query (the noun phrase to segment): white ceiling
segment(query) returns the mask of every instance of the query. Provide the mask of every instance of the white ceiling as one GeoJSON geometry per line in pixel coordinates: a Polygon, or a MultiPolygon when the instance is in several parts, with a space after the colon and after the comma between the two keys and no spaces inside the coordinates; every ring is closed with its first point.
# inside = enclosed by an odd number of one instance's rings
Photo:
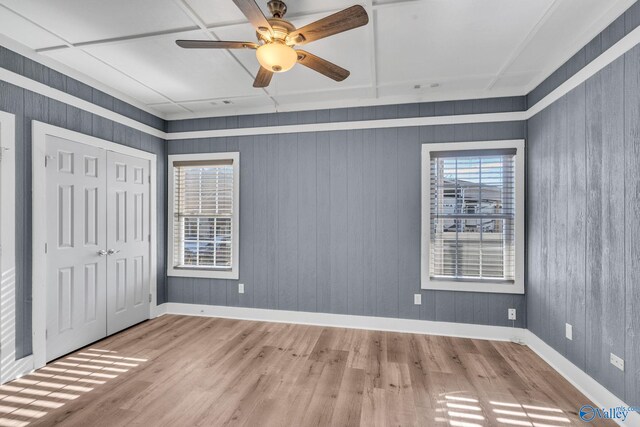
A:
{"type": "MultiPolygon", "coordinates": [[[[177,118],[438,100],[504,96],[526,94],[629,7],[635,0],[368,0],[289,0],[287,18],[299,27],[358,2],[367,9],[371,22],[366,26],[306,45],[304,49],[350,70],[352,75],[343,82],[337,83],[302,66],[296,66],[289,72],[275,76],[267,90],[253,88],[252,83],[258,66],[254,50],[185,50],[174,45],[177,38],[255,41],[255,32],[231,0],[0,0],[0,31],[7,37],[37,52],[45,63],[73,69],[87,81],[98,81],[112,92],[171,119],[177,118]]],[[[259,4],[266,12],[266,0],[258,0],[259,4]]]]}

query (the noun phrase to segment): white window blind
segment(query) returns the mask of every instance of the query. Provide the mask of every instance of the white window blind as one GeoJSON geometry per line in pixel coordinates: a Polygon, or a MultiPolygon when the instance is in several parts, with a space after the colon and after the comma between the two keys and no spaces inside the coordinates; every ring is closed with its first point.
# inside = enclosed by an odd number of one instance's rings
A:
{"type": "Polygon", "coordinates": [[[234,199],[234,166],[232,160],[218,160],[214,161],[189,161],[173,163],[174,176],[173,225],[173,251],[174,267],[179,268],[230,270],[233,264],[232,260],[234,199]]]}
{"type": "Polygon", "coordinates": [[[511,282],[515,280],[516,249],[515,242],[515,194],[516,190],[515,173],[515,149],[497,149],[493,150],[473,150],[430,153],[430,235],[429,274],[431,278],[441,280],[511,282]]]}

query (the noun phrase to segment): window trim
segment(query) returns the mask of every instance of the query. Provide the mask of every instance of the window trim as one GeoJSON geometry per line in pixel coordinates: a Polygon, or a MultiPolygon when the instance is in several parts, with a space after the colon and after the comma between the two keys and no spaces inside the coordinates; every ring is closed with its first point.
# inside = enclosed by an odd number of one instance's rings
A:
{"type": "Polygon", "coordinates": [[[525,140],[515,140],[480,141],[445,143],[422,143],[421,215],[421,289],[472,292],[505,293],[510,294],[524,294],[525,232],[525,140]],[[516,182],[515,191],[515,204],[516,208],[515,225],[515,279],[513,283],[503,283],[496,281],[460,281],[431,279],[429,274],[430,262],[430,209],[431,205],[430,194],[430,172],[431,152],[470,150],[509,149],[516,148],[515,169],[516,182]]]}
{"type": "Polygon", "coordinates": [[[218,153],[168,155],[168,197],[167,230],[167,276],[172,277],[180,277],[222,279],[239,280],[239,221],[240,199],[239,195],[240,183],[240,152],[220,152],[218,153]],[[233,165],[233,177],[234,181],[233,188],[232,243],[232,264],[230,270],[210,269],[199,267],[183,267],[175,268],[174,263],[174,185],[174,162],[205,161],[219,161],[221,160],[231,160],[233,165]]]}

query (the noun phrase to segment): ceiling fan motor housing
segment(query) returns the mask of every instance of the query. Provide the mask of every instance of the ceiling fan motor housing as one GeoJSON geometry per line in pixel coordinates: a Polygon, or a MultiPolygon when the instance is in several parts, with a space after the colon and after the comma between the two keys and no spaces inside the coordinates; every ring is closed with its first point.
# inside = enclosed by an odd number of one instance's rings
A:
{"type": "Polygon", "coordinates": [[[296,27],[288,21],[280,18],[269,18],[268,21],[271,26],[273,30],[273,35],[271,39],[264,35],[259,32],[255,32],[258,39],[266,43],[273,41],[277,41],[285,43],[288,34],[296,30],[296,27]]]}

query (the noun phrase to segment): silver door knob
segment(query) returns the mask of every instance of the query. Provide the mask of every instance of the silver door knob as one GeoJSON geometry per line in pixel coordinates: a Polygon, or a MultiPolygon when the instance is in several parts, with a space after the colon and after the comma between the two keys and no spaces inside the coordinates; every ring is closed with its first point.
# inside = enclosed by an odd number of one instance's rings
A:
{"type": "Polygon", "coordinates": [[[99,252],[98,250],[98,255],[102,257],[103,256],[109,255],[108,254],[108,252],[104,250],[100,250],[99,252]]]}
{"type": "Polygon", "coordinates": [[[107,253],[108,255],[112,255],[116,254],[120,252],[120,250],[110,249],[108,249],[107,253]]]}

